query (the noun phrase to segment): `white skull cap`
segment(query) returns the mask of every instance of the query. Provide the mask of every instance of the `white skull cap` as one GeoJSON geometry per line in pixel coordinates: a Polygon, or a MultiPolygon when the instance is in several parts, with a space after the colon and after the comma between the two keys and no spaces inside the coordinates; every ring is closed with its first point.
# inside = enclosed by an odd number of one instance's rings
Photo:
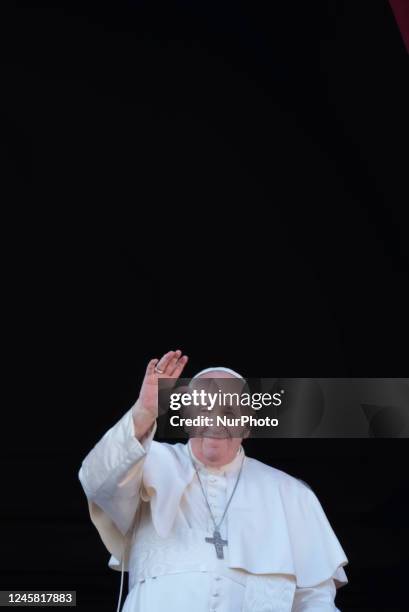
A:
{"type": "Polygon", "coordinates": [[[203,374],[210,372],[225,372],[230,374],[237,378],[244,379],[240,374],[229,368],[223,367],[210,367],[205,369],[204,369],[194,375],[192,379],[194,379],[202,375],[203,374]]]}

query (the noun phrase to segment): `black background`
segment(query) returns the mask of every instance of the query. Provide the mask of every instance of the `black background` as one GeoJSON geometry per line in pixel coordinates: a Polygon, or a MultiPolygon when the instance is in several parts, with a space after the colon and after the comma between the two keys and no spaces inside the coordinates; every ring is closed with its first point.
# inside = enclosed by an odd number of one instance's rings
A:
{"type": "MultiPolygon", "coordinates": [[[[12,339],[6,350],[12,394],[3,409],[1,533],[0,589],[73,588],[82,610],[113,610],[120,576],[107,567],[108,555],[91,523],[77,474],[81,461],[96,441],[135,402],[147,360],[169,349],[181,348],[191,357],[186,376],[208,365],[226,365],[248,376],[407,376],[408,244],[403,205],[407,202],[407,55],[387,1],[342,2],[329,0],[314,3],[206,2],[19,2],[2,4],[2,164],[7,207],[5,214],[4,324],[12,339]]],[[[301,440],[247,441],[247,453],[305,480],[315,489],[349,559],[349,585],[340,590],[336,603],[341,610],[407,610],[405,582],[409,566],[407,512],[407,440],[301,440]]]]}

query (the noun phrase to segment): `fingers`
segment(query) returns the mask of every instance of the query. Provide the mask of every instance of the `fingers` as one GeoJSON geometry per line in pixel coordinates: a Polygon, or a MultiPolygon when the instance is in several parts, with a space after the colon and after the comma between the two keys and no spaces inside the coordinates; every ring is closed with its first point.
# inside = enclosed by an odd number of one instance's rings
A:
{"type": "Polygon", "coordinates": [[[167,369],[169,365],[169,364],[174,357],[176,352],[174,351],[169,351],[169,352],[162,356],[162,357],[157,364],[155,369],[157,373],[161,374],[162,375],[167,375],[167,369]]]}
{"type": "Polygon", "coordinates": [[[188,360],[188,356],[184,355],[178,361],[172,373],[172,377],[177,378],[179,378],[188,360]]]}
{"type": "Polygon", "coordinates": [[[182,356],[182,351],[178,350],[176,351],[170,351],[164,355],[160,360],[154,359],[149,362],[147,371],[160,376],[169,377],[178,377],[187,363],[188,358],[186,355],[182,356]]]}
{"type": "Polygon", "coordinates": [[[146,371],[146,375],[148,375],[149,376],[154,374],[155,372],[155,367],[157,364],[159,360],[157,359],[153,359],[149,361],[146,371]]]}
{"type": "Polygon", "coordinates": [[[178,362],[182,356],[182,352],[179,350],[177,350],[172,357],[169,362],[166,369],[166,375],[169,376],[173,376],[173,373],[176,367],[178,362]]]}

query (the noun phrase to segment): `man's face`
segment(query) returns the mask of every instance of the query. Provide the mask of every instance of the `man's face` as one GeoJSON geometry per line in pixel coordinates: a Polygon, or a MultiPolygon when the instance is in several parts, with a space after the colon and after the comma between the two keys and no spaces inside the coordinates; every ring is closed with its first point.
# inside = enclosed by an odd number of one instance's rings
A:
{"type": "MultiPolygon", "coordinates": [[[[209,411],[206,405],[195,409],[195,414],[190,410],[189,416],[197,416],[210,417],[214,423],[194,428],[190,435],[192,449],[196,457],[207,465],[218,467],[228,463],[234,459],[244,437],[248,436],[248,431],[239,426],[226,423],[226,425],[217,422],[217,416],[225,416],[228,420],[241,417],[240,407],[232,402],[227,405],[222,405],[218,403],[209,411]]],[[[240,390],[242,382],[232,375],[226,372],[215,371],[206,373],[196,379],[195,389],[205,388],[215,392],[218,387],[208,388],[211,381],[200,383],[202,379],[231,379],[231,385],[227,380],[222,383],[221,392],[236,392],[240,390]]]]}

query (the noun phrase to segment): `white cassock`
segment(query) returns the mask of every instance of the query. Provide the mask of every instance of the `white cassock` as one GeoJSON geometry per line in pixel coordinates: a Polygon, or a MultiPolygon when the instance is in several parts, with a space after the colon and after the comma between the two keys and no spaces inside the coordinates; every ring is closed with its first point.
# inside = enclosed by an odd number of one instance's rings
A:
{"type": "Polygon", "coordinates": [[[217,558],[214,544],[205,542],[205,538],[213,536],[214,526],[189,454],[188,444],[159,443],[153,440],[157,423],[140,443],[134,435],[132,408],[115,425],[108,430],[83,461],[78,475],[88,500],[90,516],[111,556],[108,563],[110,568],[129,572],[128,593],[122,612],[156,612],[163,609],[169,612],[212,612],[336,612],[335,601],[336,589],[348,582],[344,569],[348,560],[315,494],[300,480],[245,455],[242,446],[232,462],[219,468],[207,468],[195,458],[197,468],[216,522],[221,518],[234,486],[244,457],[240,480],[220,529],[221,536],[229,543],[223,547],[224,559],[217,558]]]}

